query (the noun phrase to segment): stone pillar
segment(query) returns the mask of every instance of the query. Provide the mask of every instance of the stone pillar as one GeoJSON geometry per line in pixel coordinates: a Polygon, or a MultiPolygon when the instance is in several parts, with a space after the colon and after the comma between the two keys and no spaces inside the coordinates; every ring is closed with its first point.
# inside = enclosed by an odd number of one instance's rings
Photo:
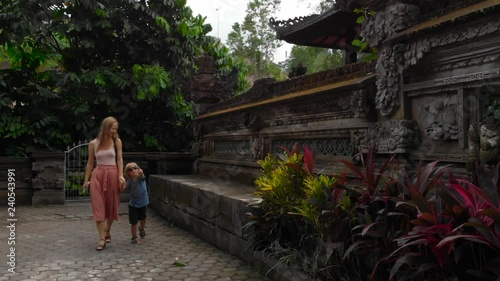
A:
{"type": "Polygon", "coordinates": [[[199,68],[197,72],[192,76],[190,97],[189,100],[194,102],[194,110],[196,115],[199,115],[205,113],[209,105],[219,102],[221,98],[217,96],[215,86],[215,71],[212,58],[208,56],[202,56],[199,60],[199,68]]]}
{"type": "Polygon", "coordinates": [[[32,183],[34,194],[33,192],[32,203],[34,205],[45,205],[64,204],[65,200],[64,191],[64,152],[36,152],[32,154],[33,164],[33,176],[32,183]]]}
{"type": "Polygon", "coordinates": [[[225,76],[217,77],[216,69],[215,68],[213,58],[207,55],[204,55],[199,58],[199,67],[196,73],[191,76],[190,83],[191,87],[189,91],[189,95],[185,97],[187,101],[192,101],[194,104],[194,112],[196,116],[206,113],[208,107],[231,97],[233,85],[237,79],[238,72],[235,68],[229,75],[225,76]]]}

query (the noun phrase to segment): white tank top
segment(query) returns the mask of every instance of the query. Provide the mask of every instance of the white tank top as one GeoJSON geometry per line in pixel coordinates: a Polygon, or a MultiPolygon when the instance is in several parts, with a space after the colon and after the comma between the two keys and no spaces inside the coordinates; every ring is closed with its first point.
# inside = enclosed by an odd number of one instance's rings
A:
{"type": "Polygon", "coordinates": [[[106,149],[102,149],[96,152],[95,151],[96,164],[99,165],[116,165],[116,154],[115,149],[113,144],[110,148],[106,149]]]}

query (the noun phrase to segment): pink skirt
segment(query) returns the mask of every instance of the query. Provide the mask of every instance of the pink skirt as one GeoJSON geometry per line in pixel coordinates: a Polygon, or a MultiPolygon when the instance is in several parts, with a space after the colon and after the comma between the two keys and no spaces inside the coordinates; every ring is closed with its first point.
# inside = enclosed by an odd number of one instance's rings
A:
{"type": "Polygon", "coordinates": [[[90,183],[90,194],[92,205],[94,220],[99,222],[106,220],[118,220],[118,213],[121,194],[120,196],[118,173],[117,165],[97,165],[92,173],[90,183]]]}

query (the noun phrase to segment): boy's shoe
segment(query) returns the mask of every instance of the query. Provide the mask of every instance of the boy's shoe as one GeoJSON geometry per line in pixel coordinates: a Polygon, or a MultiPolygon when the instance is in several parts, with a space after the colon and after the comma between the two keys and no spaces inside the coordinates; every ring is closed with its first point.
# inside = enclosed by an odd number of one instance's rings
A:
{"type": "Polygon", "coordinates": [[[131,244],[141,244],[142,242],[139,238],[135,237],[134,237],[132,238],[131,239],[131,244]]]}
{"type": "Polygon", "coordinates": [[[139,232],[141,239],[144,239],[145,235],[146,237],[146,233],[143,227],[142,230],[139,226],[139,232]]]}

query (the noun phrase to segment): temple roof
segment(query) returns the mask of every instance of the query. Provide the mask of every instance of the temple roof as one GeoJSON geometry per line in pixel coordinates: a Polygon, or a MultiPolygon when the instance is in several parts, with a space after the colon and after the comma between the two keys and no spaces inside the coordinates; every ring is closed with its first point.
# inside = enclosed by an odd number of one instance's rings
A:
{"type": "Polygon", "coordinates": [[[278,21],[271,17],[270,24],[275,30],[278,38],[292,44],[306,46],[328,48],[339,49],[343,49],[350,45],[350,42],[355,39],[358,32],[359,26],[356,22],[358,15],[352,12],[341,11],[334,8],[331,9],[321,14],[315,14],[303,17],[297,17],[293,19],[278,21]]]}
{"type": "MultiPolygon", "coordinates": [[[[364,7],[375,11],[379,11],[385,8],[391,1],[369,0],[337,0],[332,8],[321,14],[317,14],[285,20],[270,19],[270,25],[276,32],[277,39],[283,40],[291,44],[305,46],[339,49],[346,49],[356,37],[360,29],[360,25],[356,21],[359,15],[353,12],[355,8],[364,7]]],[[[492,3],[498,3],[500,0],[459,0],[447,1],[425,0],[401,0],[402,3],[406,3],[417,6],[420,11],[420,22],[451,13],[457,10],[480,3],[488,5],[492,3]]]]}

